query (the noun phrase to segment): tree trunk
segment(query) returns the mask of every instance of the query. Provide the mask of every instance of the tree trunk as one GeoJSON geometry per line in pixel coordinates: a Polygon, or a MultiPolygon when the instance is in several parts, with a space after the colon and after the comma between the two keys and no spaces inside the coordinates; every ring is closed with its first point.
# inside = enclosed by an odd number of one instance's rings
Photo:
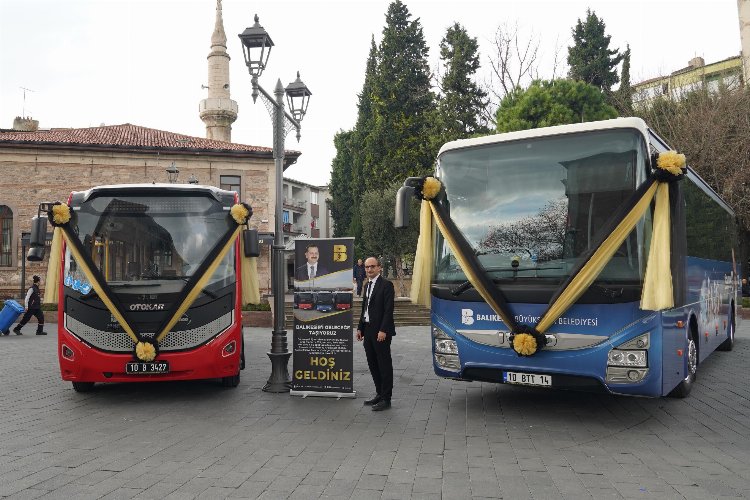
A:
{"type": "Polygon", "coordinates": [[[403,260],[401,256],[396,256],[394,259],[395,272],[398,284],[398,292],[397,296],[402,297],[406,295],[404,280],[405,273],[403,267],[403,260]]]}

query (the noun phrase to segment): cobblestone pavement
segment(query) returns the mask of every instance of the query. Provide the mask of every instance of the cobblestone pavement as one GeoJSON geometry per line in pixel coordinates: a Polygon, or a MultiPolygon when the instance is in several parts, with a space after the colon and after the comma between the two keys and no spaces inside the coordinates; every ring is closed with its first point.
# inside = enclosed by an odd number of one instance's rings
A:
{"type": "Polygon", "coordinates": [[[361,346],[355,349],[355,399],[306,398],[264,393],[261,389],[270,374],[270,329],[245,329],[250,361],[238,389],[224,389],[215,381],[176,383],[98,385],[95,393],[78,394],[58,377],[55,334],[43,338],[31,335],[0,337],[0,496],[19,498],[334,498],[465,498],[548,499],[618,498],[659,499],[750,498],[750,321],[739,329],[734,352],[718,352],[700,366],[698,383],[690,397],[685,400],[632,398],[441,380],[431,372],[428,327],[401,328],[394,342],[395,390],[392,410],[376,413],[361,405],[372,389],[361,346]]]}

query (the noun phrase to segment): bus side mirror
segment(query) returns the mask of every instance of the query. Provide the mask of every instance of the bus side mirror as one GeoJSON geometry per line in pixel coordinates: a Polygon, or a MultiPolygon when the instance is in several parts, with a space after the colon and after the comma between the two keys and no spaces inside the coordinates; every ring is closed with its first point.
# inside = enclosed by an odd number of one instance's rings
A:
{"type": "Polygon", "coordinates": [[[244,253],[245,257],[260,257],[260,246],[259,242],[257,229],[245,229],[242,235],[243,239],[244,253]]]}
{"type": "Polygon", "coordinates": [[[29,240],[30,247],[27,253],[27,260],[33,262],[38,262],[43,261],[45,254],[45,248],[48,218],[46,214],[42,216],[38,215],[33,217],[31,227],[30,239],[29,240]]]}
{"type": "Polygon", "coordinates": [[[394,228],[401,229],[409,227],[409,203],[414,194],[414,187],[408,186],[402,186],[398,191],[396,197],[394,224],[394,228]]]}

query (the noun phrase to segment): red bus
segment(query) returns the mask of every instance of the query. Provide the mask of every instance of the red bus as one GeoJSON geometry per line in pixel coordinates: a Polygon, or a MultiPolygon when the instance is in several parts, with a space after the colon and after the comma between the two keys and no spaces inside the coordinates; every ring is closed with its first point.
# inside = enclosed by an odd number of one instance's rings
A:
{"type": "MultiPolygon", "coordinates": [[[[244,364],[241,307],[242,298],[241,267],[245,260],[240,254],[241,228],[253,212],[247,205],[237,203],[236,193],[207,186],[167,184],[102,186],[71,194],[67,205],[46,203],[40,204],[40,214],[45,211],[62,243],[58,248],[53,241],[50,265],[59,267],[58,310],[58,353],[62,380],[70,381],[77,392],[91,391],[97,382],[129,382],[204,379],[220,379],[224,386],[237,387],[244,364]]],[[[35,217],[32,236],[46,233],[46,217],[35,217]]],[[[39,251],[33,240],[29,260],[40,260],[39,251]]]]}
{"type": "Polygon", "coordinates": [[[337,291],[334,298],[335,304],[335,308],[338,310],[346,310],[351,309],[352,305],[353,297],[353,292],[347,292],[337,291]]]}

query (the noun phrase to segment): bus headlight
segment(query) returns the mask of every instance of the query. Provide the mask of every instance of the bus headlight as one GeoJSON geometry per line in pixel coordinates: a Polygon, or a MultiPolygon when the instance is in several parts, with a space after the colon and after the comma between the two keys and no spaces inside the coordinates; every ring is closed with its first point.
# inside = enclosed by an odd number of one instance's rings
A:
{"type": "Polygon", "coordinates": [[[460,364],[457,342],[439,328],[433,325],[432,330],[434,357],[434,361],[437,366],[443,370],[456,371],[460,371],[460,364]]]}
{"type": "Polygon", "coordinates": [[[607,365],[610,366],[635,367],[648,367],[647,358],[647,351],[643,350],[629,350],[613,349],[608,354],[608,360],[607,365]]]}

